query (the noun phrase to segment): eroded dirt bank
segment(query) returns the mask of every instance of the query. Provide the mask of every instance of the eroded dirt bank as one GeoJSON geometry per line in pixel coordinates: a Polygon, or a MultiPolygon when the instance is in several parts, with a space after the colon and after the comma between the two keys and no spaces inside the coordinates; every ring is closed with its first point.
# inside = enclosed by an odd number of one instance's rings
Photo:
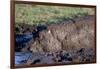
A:
{"type": "Polygon", "coordinates": [[[16,39],[15,45],[16,43],[15,51],[20,53],[21,52],[30,52],[34,55],[34,53],[39,55],[35,55],[36,58],[36,56],[40,56],[41,57],[37,57],[34,61],[34,57],[32,57],[31,56],[31,60],[29,59],[26,60],[25,64],[29,64],[44,63],[48,64],[48,60],[47,62],[43,62],[46,61],[42,58],[44,58],[51,61],[52,60],[51,64],[52,63],[62,62],[67,63],[72,63],[89,62],[94,62],[95,58],[95,42],[94,38],[95,38],[94,32],[95,26],[95,17],[91,15],[90,16],[80,17],[72,19],[70,19],[59,24],[46,25],[36,26],[20,25],[19,28],[16,28],[17,34],[14,36],[18,37],[16,39]],[[20,37],[20,41],[18,40],[20,37]],[[32,59],[33,61],[31,61],[32,59]]]}
{"type": "Polygon", "coordinates": [[[39,32],[39,36],[32,44],[30,48],[31,51],[36,52],[54,52],[64,50],[68,51],[69,50],[76,50],[82,48],[94,48],[94,17],[92,16],[88,16],[86,17],[73,20],[76,22],[73,22],[72,20],[67,23],[68,22],[65,22],[61,24],[57,24],[48,26],[47,29],[39,32]]]}

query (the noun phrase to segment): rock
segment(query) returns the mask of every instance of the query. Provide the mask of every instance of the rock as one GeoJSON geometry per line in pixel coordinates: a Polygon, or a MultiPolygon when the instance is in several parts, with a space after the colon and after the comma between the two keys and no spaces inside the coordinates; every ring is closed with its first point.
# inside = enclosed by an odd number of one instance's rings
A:
{"type": "Polygon", "coordinates": [[[71,58],[67,58],[68,61],[72,61],[72,58],[70,57],[71,58]]]}
{"type": "Polygon", "coordinates": [[[50,64],[55,63],[53,60],[53,56],[46,56],[42,58],[40,64],[50,64]]]}
{"type": "Polygon", "coordinates": [[[40,63],[41,60],[39,59],[34,60],[31,64],[32,65],[33,64],[40,63]]]}
{"type": "Polygon", "coordinates": [[[91,62],[95,61],[95,50],[91,48],[90,48],[86,50],[86,53],[85,58],[86,62],[91,62]]]}

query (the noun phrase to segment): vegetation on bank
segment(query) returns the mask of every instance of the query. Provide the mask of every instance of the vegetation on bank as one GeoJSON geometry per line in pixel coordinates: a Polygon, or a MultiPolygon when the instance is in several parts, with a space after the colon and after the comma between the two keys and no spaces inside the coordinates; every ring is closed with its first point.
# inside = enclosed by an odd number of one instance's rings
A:
{"type": "Polygon", "coordinates": [[[35,25],[42,24],[49,24],[56,23],[60,23],[68,19],[68,18],[72,18],[81,16],[90,15],[94,14],[93,8],[88,8],[74,7],[59,6],[49,6],[41,5],[37,5],[31,4],[33,5],[25,4],[16,4],[15,7],[15,24],[17,27],[17,24],[24,23],[32,25],[35,24],[35,25]]]}

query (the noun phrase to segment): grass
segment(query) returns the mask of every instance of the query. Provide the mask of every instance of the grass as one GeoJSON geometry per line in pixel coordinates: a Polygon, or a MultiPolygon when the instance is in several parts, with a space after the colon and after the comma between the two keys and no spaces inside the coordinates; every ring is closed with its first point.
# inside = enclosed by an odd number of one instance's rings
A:
{"type": "Polygon", "coordinates": [[[32,4],[34,5],[22,4],[16,4],[15,7],[15,25],[22,23],[30,24],[31,25],[36,24],[34,25],[42,24],[46,24],[59,23],[64,21],[68,19],[69,18],[74,18],[76,16],[82,16],[94,14],[93,8],[87,8],[73,7],[68,7],[62,6],[64,7],[60,6],[50,6],[40,5],[36,5],[32,4]]]}

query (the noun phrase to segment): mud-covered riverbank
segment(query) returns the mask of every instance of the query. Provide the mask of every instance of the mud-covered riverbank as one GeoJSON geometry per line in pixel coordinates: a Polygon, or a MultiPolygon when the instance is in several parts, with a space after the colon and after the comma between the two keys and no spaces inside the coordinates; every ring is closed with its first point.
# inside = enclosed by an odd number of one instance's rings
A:
{"type": "Polygon", "coordinates": [[[52,53],[42,53],[44,54],[39,53],[25,52],[15,52],[15,64],[18,65],[27,65],[42,64],[50,64],[63,63],[67,63],[65,64],[72,63],[82,63],[86,62],[85,63],[92,62],[96,61],[94,60],[95,58],[94,59],[95,54],[93,50],[91,49],[86,49],[88,50],[82,49],[81,49],[76,51],[72,52],[74,51],[68,51],[70,52],[66,51],[62,50],[63,51],[52,53]]]}

